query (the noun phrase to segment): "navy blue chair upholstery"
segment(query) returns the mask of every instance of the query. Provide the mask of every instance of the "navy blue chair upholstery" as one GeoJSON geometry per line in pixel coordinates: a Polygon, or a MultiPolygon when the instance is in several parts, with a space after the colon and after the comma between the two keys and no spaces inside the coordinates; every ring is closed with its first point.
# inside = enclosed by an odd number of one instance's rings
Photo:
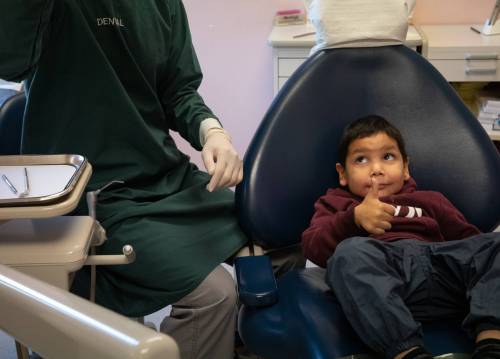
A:
{"type": "Polygon", "coordinates": [[[24,112],[26,104],[26,98],[25,93],[13,92],[0,103],[0,155],[15,155],[20,154],[22,129],[24,112]]]}
{"type": "MultiPolygon", "coordinates": [[[[254,242],[265,247],[278,248],[298,243],[313,214],[313,203],[330,187],[339,185],[335,169],[338,142],[345,126],[354,119],[370,114],[385,116],[400,129],[406,140],[410,161],[410,171],[420,188],[440,191],[452,201],[470,221],[484,231],[493,230],[500,223],[500,156],[482,128],[441,74],[417,53],[403,46],[324,50],[309,58],[290,78],[274,100],[253,139],[244,158],[245,179],[236,190],[236,203],[241,227],[254,242]]],[[[332,293],[324,282],[324,270],[319,267],[288,272],[278,280],[278,301],[273,305],[259,308],[244,305],[240,311],[239,324],[240,335],[250,350],[266,358],[331,358],[369,352],[348,324],[332,293]]],[[[460,327],[459,321],[424,323],[425,341],[434,354],[469,352],[472,344],[460,327]]]]}
{"type": "Polygon", "coordinates": [[[0,88],[0,107],[2,106],[5,101],[14,95],[18,93],[19,93],[19,91],[11,89],[6,89],[0,88]]]}

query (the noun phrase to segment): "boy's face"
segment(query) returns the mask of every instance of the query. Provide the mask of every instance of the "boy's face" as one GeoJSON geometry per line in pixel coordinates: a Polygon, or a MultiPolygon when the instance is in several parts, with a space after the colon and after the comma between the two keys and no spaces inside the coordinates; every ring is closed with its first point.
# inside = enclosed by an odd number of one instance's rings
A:
{"type": "Polygon", "coordinates": [[[373,178],[379,185],[379,197],[391,195],[400,191],[403,186],[405,181],[409,179],[409,175],[408,162],[403,159],[400,151],[397,142],[385,133],[381,132],[370,136],[354,140],[349,146],[344,168],[340,163],[336,163],[336,168],[339,175],[339,181],[342,186],[348,186],[349,190],[354,194],[361,197],[365,197],[372,185],[373,178]]]}

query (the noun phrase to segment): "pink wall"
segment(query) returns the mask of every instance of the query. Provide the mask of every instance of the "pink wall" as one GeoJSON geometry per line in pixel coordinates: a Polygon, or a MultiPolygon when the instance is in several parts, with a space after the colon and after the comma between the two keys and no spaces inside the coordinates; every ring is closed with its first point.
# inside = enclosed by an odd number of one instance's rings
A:
{"type": "MultiPolygon", "coordinates": [[[[278,9],[294,8],[302,5],[302,0],[183,0],[189,17],[193,39],[204,74],[204,81],[200,91],[208,104],[220,118],[226,129],[233,135],[233,142],[242,157],[251,138],[272,100],[272,51],[266,40],[271,30],[273,13],[278,9]]],[[[415,23],[481,23],[489,16],[494,0],[417,0],[414,17],[415,23]]],[[[193,162],[201,166],[200,154],[190,149],[188,145],[179,140],[180,147],[192,157],[193,162]]]]}
{"type": "MultiPolygon", "coordinates": [[[[273,89],[272,78],[272,51],[266,40],[272,28],[272,18],[277,9],[301,6],[302,0],[183,0],[189,19],[194,43],[204,74],[204,81],[200,90],[206,102],[220,118],[224,126],[232,135],[234,144],[242,157],[253,134],[271,102],[273,89]]],[[[202,167],[200,154],[193,150],[183,141],[175,137],[181,149],[192,157],[192,161],[202,167]]]]}
{"type": "Polygon", "coordinates": [[[414,18],[416,23],[427,24],[438,24],[451,23],[458,24],[481,23],[490,15],[495,0],[416,0],[416,4],[414,18]]]}

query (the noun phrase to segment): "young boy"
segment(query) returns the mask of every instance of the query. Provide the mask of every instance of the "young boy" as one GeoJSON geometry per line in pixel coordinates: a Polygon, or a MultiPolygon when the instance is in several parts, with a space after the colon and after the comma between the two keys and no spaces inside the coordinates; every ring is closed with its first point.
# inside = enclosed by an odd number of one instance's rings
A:
{"type": "Polygon", "coordinates": [[[500,233],[481,234],[441,193],[417,190],[415,182],[410,176],[404,141],[399,131],[382,117],[372,115],[357,120],[346,128],[339,146],[339,160],[336,166],[342,188],[331,189],[315,203],[315,212],[309,228],[303,233],[302,244],[306,257],[320,266],[327,267],[326,281],[334,292],[353,328],[369,347],[388,358],[432,358],[423,346],[421,326],[417,321],[452,317],[465,318],[462,325],[476,340],[476,348],[471,358],[500,358],[500,256],[500,233]]]}

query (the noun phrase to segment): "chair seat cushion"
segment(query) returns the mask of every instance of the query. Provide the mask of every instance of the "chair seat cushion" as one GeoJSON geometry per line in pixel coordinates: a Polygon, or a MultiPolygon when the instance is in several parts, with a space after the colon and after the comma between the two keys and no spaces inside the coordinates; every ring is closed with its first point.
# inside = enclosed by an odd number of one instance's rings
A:
{"type": "MultiPolygon", "coordinates": [[[[370,352],[353,331],[334,296],[324,280],[325,271],[321,268],[310,268],[301,270],[295,270],[287,273],[278,280],[278,288],[279,300],[274,306],[263,308],[253,308],[243,307],[240,313],[239,328],[240,334],[248,348],[256,354],[269,359],[277,358],[333,358],[357,354],[369,354],[370,352]]],[[[471,352],[472,342],[456,322],[441,321],[437,323],[424,324],[425,342],[428,349],[435,355],[439,355],[447,353],[464,353],[471,352]]]]}

